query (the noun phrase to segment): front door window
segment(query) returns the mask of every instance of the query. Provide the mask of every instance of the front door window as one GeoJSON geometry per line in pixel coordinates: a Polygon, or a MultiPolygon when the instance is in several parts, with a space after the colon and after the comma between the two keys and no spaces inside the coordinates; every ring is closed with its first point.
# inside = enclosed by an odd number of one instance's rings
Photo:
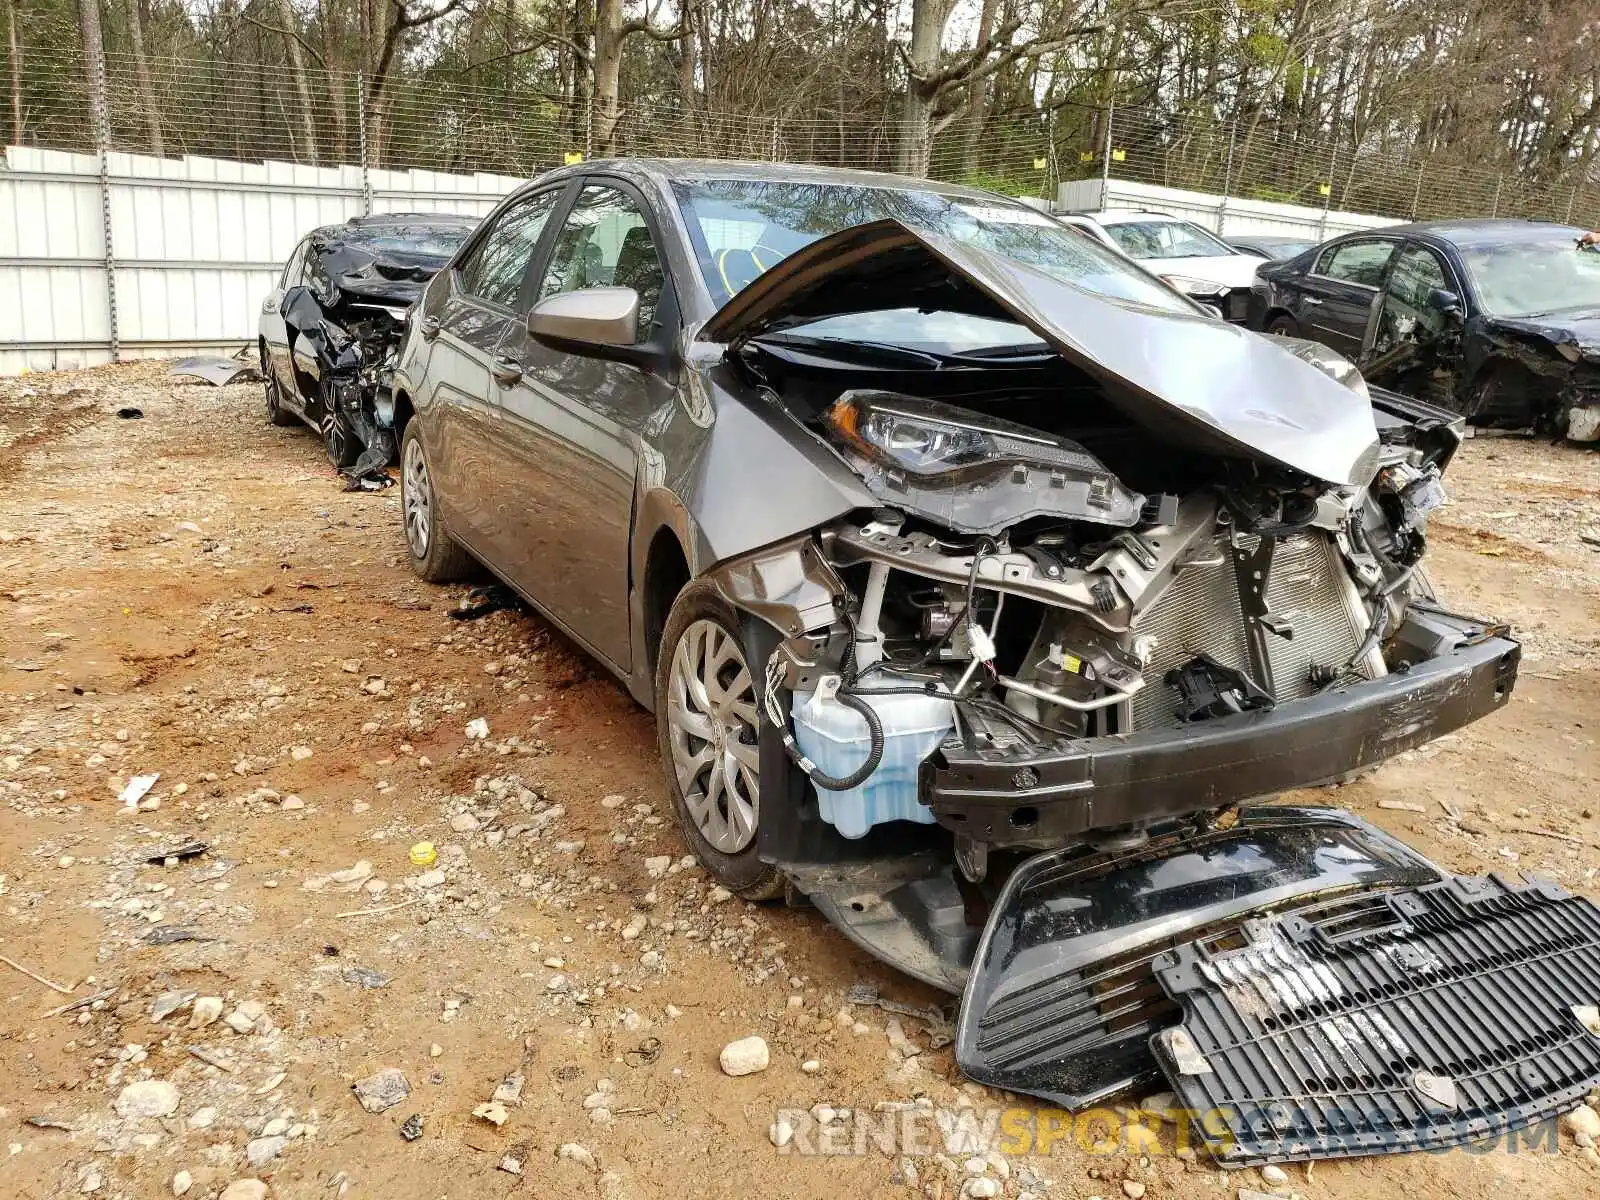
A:
{"type": "Polygon", "coordinates": [[[631,287],[639,294],[638,342],[651,342],[664,282],[663,268],[648,227],[635,201],[616,188],[593,184],[582,190],[556,239],[538,295],[540,299],[560,293],[595,287],[631,287]]]}

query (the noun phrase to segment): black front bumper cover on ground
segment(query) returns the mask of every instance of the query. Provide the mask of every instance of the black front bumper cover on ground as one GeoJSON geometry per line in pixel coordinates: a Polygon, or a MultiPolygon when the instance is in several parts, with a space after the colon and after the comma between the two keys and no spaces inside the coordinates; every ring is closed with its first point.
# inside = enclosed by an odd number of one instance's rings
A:
{"type": "Polygon", "coordinates": [[[1521,647],[1508,637],[1489,636],[1389,675],[1260,711],[1143,733],[1063,742],[1056,748],[975,746],[951,739],[922,766],[921,795],[943,827],[995,846],[1057,845],[1091,830],[1138,824],[1336,780],[1471,723],[1504,705],[1514,685],[1521,647]]]}
{"type": "Polygon", "coordinates": [[[1600,1078],[1600,909],[1547,883],[1519,885],[1493,878],[1462,878],[1390,893],[1365,927],[1339,933],[1293,915],[1245,922],[1243,944],[1219,950],[1200,939],[1156,958],[1153,971],[1167,995],[1182,1005],[1182,1022],[1151,1037],[1154,1055],[1213,1158],[1225,1166],[1444,1147],[1483,1140],[1559,1116],[1581,1102],[1600,1078]]]}

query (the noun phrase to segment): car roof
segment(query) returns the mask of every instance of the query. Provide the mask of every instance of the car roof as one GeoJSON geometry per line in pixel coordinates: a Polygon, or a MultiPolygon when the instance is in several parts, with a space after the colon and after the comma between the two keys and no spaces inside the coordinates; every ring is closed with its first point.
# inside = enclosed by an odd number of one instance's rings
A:
{"type": "Polygon", "coordinates": [[[1374,235],[1415,237],[1463,247],[1478,247],[1522,243],[1546,242],[1577,238],[1587,231],[1583,228],[1552,222],[1540,222],[1509,218],[1475,218],[1471,219],[1431,221],[1388,226],[1351,234],[1345,237],[1374,235]]]}
{"type": "Polygon", "coordinates": [[[380,231],[386,228],[425,226],[441,229],[472,231],[481,220],[481,216],[446,212],[419,212],[415,213],[386,213],[353,217],[341,223],[325,225],[312,230],[310,236],[320,236],[323,240],[335,240],[343,233],[354,231],[380,231]]]}
{"type": "Polygon", "coordinates": [[[1105,210],[1081,214],[1104,225],[1110,225],[1154,220],[1160,220],[1185,223],[1193,223],[1189,218],[1175,214],[1154,210],[1120,210],[1105,210]]]}
{"type": "Polygon", "coordinates": [[[631,157],[624,159],[600,159],[558,168],[537,177],[541,181],[592,173],[615,174],[624,177],[648,177],[657,182],[732,180],[870,187],[901,191],[936,192],[943,195],[988,202],[999,200],[1032,208],[1023,200],[967,185],[881,172],[799,164],[736,160],[631,157]]]}

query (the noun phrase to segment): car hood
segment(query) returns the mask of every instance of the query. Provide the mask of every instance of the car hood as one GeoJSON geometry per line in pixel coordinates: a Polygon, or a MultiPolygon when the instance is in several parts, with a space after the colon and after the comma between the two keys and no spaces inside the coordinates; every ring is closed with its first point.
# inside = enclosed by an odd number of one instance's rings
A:
{"type": "Polygon", "coordinates": [[[448,254],[393,250],[377,251],[366,245],[331,239],[315,244],[312,248],[334,290],[323,299],[331,306],[344,300],[406,307],[415,302],[426,284],[450,260],[448,254]]]}
{"type": "Polygon", "coordinates": [[[1256,256],[1242,253],[1235,255],[1149,259],[1135,258],[1144,268],[1160,276],[1181,276],[1213,283],[1230,288],[1248,288],[1254,281],[1257,269],[1267,261],[1256,256]]]}
{"type": "Polygon", "coordinates": [[[1366,485],[1377,469],[1378,437],[1370,405],[1362,396],[1262,336],[1200,314],[1174,313],[1107,299],[1004,256],[892,220],[883,220],[841,231],[803,248],[759,276],[712,316],[699,334],[709,342],[735,344],[766,332],[826,316],[898,308],[934,308],[1014,321],[1031,330],[1067,360],[1103,382],[1110,400],[1132,419],[1168,441],[1202,451],[1281,464],[1327,483],[1366,485]]]}

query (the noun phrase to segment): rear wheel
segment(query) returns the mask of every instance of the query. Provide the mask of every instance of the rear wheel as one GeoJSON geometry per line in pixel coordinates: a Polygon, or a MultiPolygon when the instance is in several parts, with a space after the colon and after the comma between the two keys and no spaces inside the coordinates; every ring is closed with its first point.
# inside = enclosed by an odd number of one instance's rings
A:
{"type": "Polygon", "coordinates": [[[707,581],[694,581],[681,590],[668,615],[655,672],[655,700],[660,750],[680,827],[697,860],[723,885],[748,901],[768,900],[783,894],[781,873],[759,859],[759,725],[756,675],[745,658],[742,618],[707,581]]]}
{"type": "Polygon", "coordinates": [[[1298,338],[1300,334],[1300,329],[1297,321],[1287,314],[1280,313],[1271,320],[1266,327],[1266,331],[1269,335],[1281,337],[1298,338]]]}
{"type": "Polygon", "coordinates": [[[471,556],[444,528],[441,522],[417,422],[413,420],[407,424],[401,452],[401,495],[405,534],[412,568],[419,577],[431,583],[442,583],[460,579],[471,573],[473,564],[471,556]]]}
{"type": "Polygon", "coordinates": [[[298,418],[284,407],[281,386],[273,370],[264,342],[259,345],[260,366],[265,396],[265,413],[269,424],[279,427],[289,427],[298,423],[298,418]]]}

